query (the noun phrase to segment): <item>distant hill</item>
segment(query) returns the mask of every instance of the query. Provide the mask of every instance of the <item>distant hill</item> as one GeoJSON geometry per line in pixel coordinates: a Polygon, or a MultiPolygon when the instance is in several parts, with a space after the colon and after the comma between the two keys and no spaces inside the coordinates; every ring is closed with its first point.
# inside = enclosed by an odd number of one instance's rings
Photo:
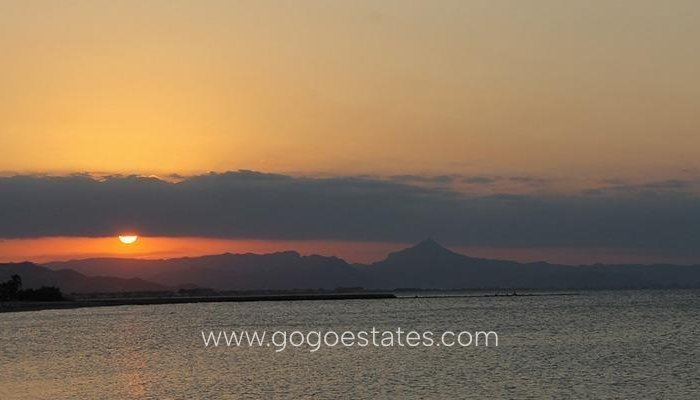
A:
{"type": "Polygon", "coordinates": [[[9,280],[12,275],[16,274],[22,277],[23,288],[38,288],[42,286],[57,286],[65,293],[116,292],[137,292],[170,290],[167,287],[137,278],[128,279],[100,276],[87,276],[72,270],[62,270],[56,271],[28,262],[12,263],[0,264],[0,281],[9,280]]]}
{"type": "Polygon", "coordinates": [[[451,289],[472,288],[520,288],[543,289],[598,289],[700,287],[700,266],[652,265],[593,265],[575,266],[551,264],[543,262],[528,263],[468,257],[451,251],[429,238],[410,248],[391,254],[384,260],[367,266],[366,270],[371,277],[372,286],[382,287],[433,288],[451,289]]]}
{"type": "Polygon", "coordinates": [[[262,255],[256,254],[226,254],[198,257],[161,260],[143,260],[104,258],[49,263],[44,265],[53,270],[70,269],[86,275],[109,275],[124,278],[140,278],[170,286],[195,286],[226,290],[249,290],[256,289],[279,290],[300,288],[305,289],[332,289],[342,286],[362,286],[368,283],[363,272],[339,258],[314,255],[302,257],[298,252],[289,251],[262,255]]]}
{"type": "Polygon", "coordinates": [[[110,276],[126,279],[137,278],[170,287],[204,287],[225,290],[333,289],[337,287],[359,287],[383,289],[408,288],[437,289],[473,289],[516,288],[549,289],[591,289],[700,287],[700,267],[667,265],[604,265],[570,266],[545,263],[526,263],[469,257],[452,251],[429,239],[414,246],[391,254],[385,259],[370,265],[350,264],[340,258],[319,256],[303,256],[293,251],[268,254],[229,254],[160,260],[144,260],[109,258],[77,260],[44,264],[49,268],[58,272],[67,269],[89,276],[110,276]]]}

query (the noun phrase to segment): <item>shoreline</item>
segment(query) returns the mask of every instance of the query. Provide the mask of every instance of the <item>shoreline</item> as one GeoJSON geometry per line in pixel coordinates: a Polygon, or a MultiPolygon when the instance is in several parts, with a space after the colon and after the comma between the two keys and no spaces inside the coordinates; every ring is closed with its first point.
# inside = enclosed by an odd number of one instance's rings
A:
{"type": "Polygon", "coordinates": [[[177,304],[210,303],[246,302],[287,301],[357,300],[400,299],[406,300],[411,299],[486,298],[511,298],[545,296],[576,296],[581,294],[577,292],[550,292],[511,294],[455,294],[437,295],[433,294],[417,295],[406,295],[387,292],[351,293],[285,294],[244,295],[226,296],[161,297],[112,298],[71,300],[47,302],[35,301],[20,301],[0,302],[0,314],[5,313],[84,308],[93,307],[109,307],[135,305],[154,305],[177,304]]]}
{"type": "Polygon", "coordinates": [[[433,295],[433,294],[422,296],[418,295],[410,296],[396,296],[399,298],[415,298],[419,299],[426,298],[512,298],[525,297],[558,296],[577,296],[581,294],[577,292],[545,292],[541,293],[533,293],[511,294],[461,294],[433,295]]]}
{"type": "Polygon", "coordinates": [[[398,297],[391,293],[352,293],[348,294],[301,294],[230,296],[187,297],[133,298],[73,300],[46,302],[20,301],[0,302],[0,313],[82,308],[93,307],[107,307],[133,305],[152,305],[175,304],[210,303],[243,302],[282,301],[310,301],[333,300],[356,300],[379,299],[394,299],[398,297]]]}

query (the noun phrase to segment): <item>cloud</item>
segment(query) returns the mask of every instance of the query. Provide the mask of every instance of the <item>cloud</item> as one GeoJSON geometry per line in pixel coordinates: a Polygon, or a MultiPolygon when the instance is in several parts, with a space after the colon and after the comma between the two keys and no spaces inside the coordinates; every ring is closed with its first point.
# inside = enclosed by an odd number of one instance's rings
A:
{"type": "Polygon", "coordinates": [[[439,175],[433,176],[411,175],[395,175],[390,177],[389,176],[389,180],[396,182],[414,184],[424,184],[445,185],[449,185],[454,183],[460,180],[462,178],[458,175],[439,175]]]}
{"type": "Polygon", "coordinates": [[[398,175],[390,176],[389,180],[396,182],[428,186],[458,186],[462,184],[469,186],[485,186],[494,185],[499,183],[508,184],[518,184],[534,186],[538,186],[550,182],[542,178],[537,178],[525,176],[514,176],[510,177],[481,175],[470,175],[450,174],[448,175],[398,175]]]}
{"type": "Polygon", "coordinates": [[[465,183],[469,184],[486,185],[491,184],[496,182],[501,179],[497,177],[479,176],[471,176],[469,177],[465,177],[461,180],[465,183]]]}
{"type": "Polygon", "coordinates": [[[667,196],[676,196],[697,195],[700,191],[700,180],[696,179],[671,179],[639,183],[629,182],[622,180],[610,179],[602,182],[606,184],[602,187],[586,189],[583,192],[590,195],[631,195],[638,196],[643,195],[652,196],[656,196],[661,194],[667,196]]]}
{"type": "Polygon", "coordinates": [[[429,236],[453,245],[614,247],[619,248],[695,251],[699,253],[700,199],[680,183],[642,185],[644,190],[624,191],[597,188],[597,193],[559,194],[513,194],[471,195],[448,188],[414,185],[395,178],[385,179],[362,177],[309,178],[249,171],[238,171],[185,177],[177,181],[132,175],[114,175],[97,178],[82,174],[59,177],[26,175],[0,178],[0,238],[53,236],[110,236],[128,230],[150,235],[275,239],[313,239],[413,241],[429,236]]]}

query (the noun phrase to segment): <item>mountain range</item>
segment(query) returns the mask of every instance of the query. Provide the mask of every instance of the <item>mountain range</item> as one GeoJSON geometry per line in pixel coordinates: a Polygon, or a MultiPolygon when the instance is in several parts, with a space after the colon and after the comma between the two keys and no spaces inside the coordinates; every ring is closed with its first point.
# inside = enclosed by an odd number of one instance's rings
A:
{"type": "Polygon", "coordinates": [[[118,278],[103,276],[88,276],[70,269],[52,270],[45,267],[28,262],[14,263],[0,264],[0,283],[9,280],[12,275],[18,275],[22,278],[23,288],[37,288],[43,286],[56,286],[66,293],[85,293],[100,292],[105,293],[128,292],[148,292],[169,290],[168,287],[138,278],[118,278]]]}
{"type": "Polygon", "coordinates": [[[304,256],[292,251],[264,254],[227,254],[157,260],[111,258],[98,258],[46,263],[42,265],[27,263],[0,264],[0,280],[6,280],[13,272],[22,275],[26,287],[54,285],[69,293],[96,292],[153,291],[200,287],[221,290],[257,290],[334,289],[340,287],[361,287],[369,289],[390,289],[405,288],[428,289],[494,289],[498,288],[563,289],[672,288],[700,288],[700,266],[654,265],[594,265],[572,266],[553,264],[543,262],[527,263],[469,257],[449,250],[429,238],[409,248],[389,254],[384,260],[370,264],[351,264],[340,258],[315,255],[304,256]]]}

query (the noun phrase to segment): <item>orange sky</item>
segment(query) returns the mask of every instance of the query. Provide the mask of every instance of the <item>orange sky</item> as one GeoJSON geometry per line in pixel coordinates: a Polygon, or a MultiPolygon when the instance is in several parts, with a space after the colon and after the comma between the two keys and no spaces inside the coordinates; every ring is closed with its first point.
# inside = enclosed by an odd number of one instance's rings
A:
{"type": "Polygon", "coordinates": [[[700,71],[700,3],[693,1],[662,2],[647,0],[596,2],[455,0],[406,2],[392,0],[271,2],[91,1],[51,2],[32,0],[12,0],[0,2],[0,148],[0,171],[70,173],[74,172],[193,173],[244,168],[272,172],[348,174],[439,173],[518,174],[595,178],[624,177],[665,178],[683,169],[700,168],[699,146],[700,71]]]}
{"type": "Polygon", "coordinates": [[[330,256],[340,256],[352,261],[377,261],[390,252],[406,247],[406,244],[388,243],[315,241],[248,240],[187,237],[140,237],[135,243],[128,245],[121,243],[117,237],[90,238],[76,237],[48,237],[29,239],[0,239],[0,262],[10,262],[27,260],[39,262],[97,257],[164,258],[217,254],[228,252],[235,253],[253,252],[258,253],[266,253],[278,251],[295,250],[303,254],[318,254],[330,256]]]}
{"type": "MultiPolygon", "coordinates": [[[[0,6],[0,176],[17,174],[126,173],[163,176],[244,169],[310,176],[373,176],[454,174],[543,178],[554,186],[579,189],[586,183],[620,178],[628,182],[700,177],[700,40],[700,2],[639,0],[604,2],[445,0],[439,2],[387,0],[267,2],[139,0],[50,2],[37,0],[4,0],[0,6]]],[[[164,257],[234,251],[267,251],[287,249],[334,254],[358,261],[376,260],[399,244],[300,242],[149,237],[128,248],[112,238],[47,238],[0,240],[0,261],[29,258],[37,261],[102,255],[164,257]]],[[[477,254],[533,260],[538,256],[521,250],[470,249],[477,254]]],[[[573,260],[579,250],[565,256],[562,249],[547,254],[552,260],[573,260]]],[[[496,192],[520,191],[508,180],[510,187],[492,186],[496,192]]]]}
{"type": "MultiPolygon", "coordinates": [[[[297,240],[253,240],[174,237],[140,237],[136,243],[129,245],[122,244],[117,237],[89,238],[76,237],[51,237],[30,239],[0,239],[0,262],[12,262],[25,261],[44,262],[99,257],[119,257],[157,259],[227,253],[243,253],[250,252],[262,254],[280,251],[295,250],[304,255],[317,254],[327,256],[337,256],[349,262],[369,263],[382,260],[391,252],[397,251],[413,245],[413,243],[352,242],[347,241],[297,240]]],[[[647,253],[621,249],[599,248],[524,248],[461,246],[452,246],[452,250],[469,256],[513,260],[528,262],[546,261],[565,264],[616,263],[641,263],[668,262],[684,264],[691,264],[698,260],[692,256],[685,258],[681,255],[658,254],[653,256],[647,253]]]]}

